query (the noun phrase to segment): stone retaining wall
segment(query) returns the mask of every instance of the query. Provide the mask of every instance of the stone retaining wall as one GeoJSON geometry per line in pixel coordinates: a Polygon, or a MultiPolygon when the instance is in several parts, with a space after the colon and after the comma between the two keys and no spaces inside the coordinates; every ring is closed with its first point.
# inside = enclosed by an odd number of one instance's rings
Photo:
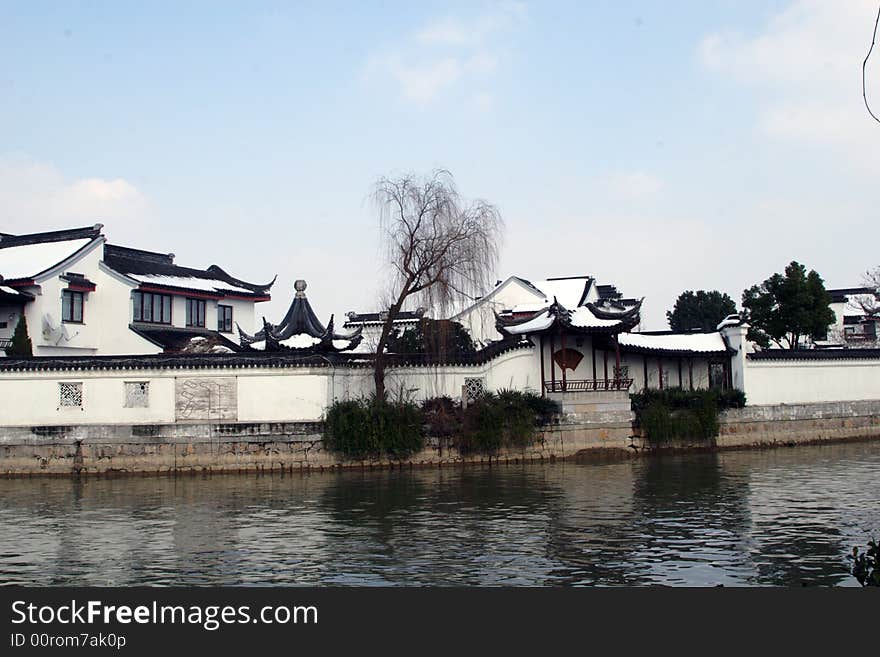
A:
{"type": "MultiPolygon", "coordinates": [[[[609,408],[600,413],[570,412],[538,436],[539,440],[530,448],[506,450],[492,457],[460,454],[447,439],[430,438],[422,451],[405,460],[344,461],[323,449],[320,423],[308,422],[277,423],[185,423],[122,425],[90,425],[15,427],[0,428],[0,476],[136,473],[161,474],[196,472],[295,471],[355,467],[435,466],[468,463],[549,460],[602,455],[633,455],[646,452],[643,441],[632,438],[631,415],[618,408],[609,408]]],[[[880,437],[880,401],[772,406],[752,406],[723,413],[718,437],[714,443],[699,442],[674,446],[678,448],[743,448],[880,437]]]]}

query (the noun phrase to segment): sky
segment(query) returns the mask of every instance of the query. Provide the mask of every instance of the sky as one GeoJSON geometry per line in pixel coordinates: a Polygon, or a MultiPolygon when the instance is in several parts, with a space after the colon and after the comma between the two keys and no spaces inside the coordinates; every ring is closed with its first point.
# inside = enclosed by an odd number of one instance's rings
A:
{"type": "MultiPolygon", "coordinates": [[[[644,297],[643,329],[666,329],[665,313],[684,289],[720,289],[740,303],[742,291],[796,260],[819,272],[829,288],[860,285],[864,271],[879,265],[880,128],[862,104],[861,72],[878,8],[876,0],[609,2],[15,2],[0,0],[0,232],[21,233],[103,223],[110,242],[174,254],[179,264],[203,267],[216,263],[238,278],[263,283],[278,274],[272,301],[257,307],[271,321],[279,321],[292,298],[294,279],[307,279],[311,304],[323,319],[350,311],[375,311],[386,277],[376,211],[368,199],[378,177],[447,168],[465,197],[485,199],[498,207],[506,225],[497,278],[591,275],[633,297],[644,297]]],[[[868,64],[868,99],[880,111],[880,51],[868,64]]]]}

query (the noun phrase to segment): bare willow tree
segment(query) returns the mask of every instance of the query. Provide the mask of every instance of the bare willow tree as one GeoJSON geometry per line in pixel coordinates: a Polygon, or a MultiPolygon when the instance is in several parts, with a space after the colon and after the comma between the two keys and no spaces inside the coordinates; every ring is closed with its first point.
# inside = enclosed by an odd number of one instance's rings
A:
{"type": "Polygon", "coordinates": [[[871,319],[880,319],[880,265],[872,270],[867,271],[863,277],[863,283],[865,287],[871,290],[871,292],[857,296],[850,304],[862,311],[865,317],[871,319]]]}
{"type": "Polygon", "coordinates": [[[374,380],[377,398],[385,398],[385,372],[388,362],[388,342],[396,319],[405,306],[412,304],[429,308],[443,316],[451,308],[484,293],[491,285],[497,264],[503,224],[497,207],[482,200],[466,201],[460,196],[451,174],[444,170],[436,170],[426,176],[408,174],[395,178],[383,177],[376,182],[372,198],[378,210],[386,261],[390,274],[385,299],[388,305],[374,359],[374,380]]]}

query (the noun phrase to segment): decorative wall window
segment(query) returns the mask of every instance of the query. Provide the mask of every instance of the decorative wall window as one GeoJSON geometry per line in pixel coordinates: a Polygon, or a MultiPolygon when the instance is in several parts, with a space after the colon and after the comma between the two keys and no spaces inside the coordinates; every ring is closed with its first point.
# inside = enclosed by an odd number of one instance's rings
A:
{"type": "Polygon", "coordinates": [[[186,325],[190,327],[205,327],[206,301],[202,299],[198,299],[186,298],[186,325]]]}
{"type": "Polygon", "coordinates": [[[144,408],[149,407],[149,382],[124,382],[125,396],[124,407],[129,408],[144,408]]]}
{"type": "Polygon", "coordinates": [[[464,392],[467,404],[475,401],[483,395],[485,394],[485,380],[482,378],[472,378],[466,377],[464,380],[464,392]]]}
{"type": "Polygon", "coordinates": [[[218,326],[217,330],[220,332],[225,332],[229,333],[232,332],[233,312],[233,307],[226,305],[218,305],[218,326]]]}
{"type": "Polygon", "coordinates": [[[69,290],[62,290],[62,321],[66,322],[79,323],[83,323],[83,305],[84,297],[83,293],[69,290]]]}
{"type": "Polygon", "coordinates": [[[75,407],[82,408],[82,382],[74,383],[59,383],[59,407],[75,407]]]}
{"type": "Polygon", "coordinates": [[[172,297],[169,295],[158,294],[136,291],[133,294],[133,321],[142,322],[164,324],[171,324],[172,304],[172,297]]]}
{"type": "Polygon", "coordinates": [[[665,389],[669,387],[669,370],[664,369],[661,374],[661,387],[665,389]]]}
{"type": "Polygon", "coordinates": [[[629,378],[629,369],[628,365],[621,365],[621,366],[613,368],[614,372],[614,377],[619,380],[622,379],[624,380],[629,378]]]}

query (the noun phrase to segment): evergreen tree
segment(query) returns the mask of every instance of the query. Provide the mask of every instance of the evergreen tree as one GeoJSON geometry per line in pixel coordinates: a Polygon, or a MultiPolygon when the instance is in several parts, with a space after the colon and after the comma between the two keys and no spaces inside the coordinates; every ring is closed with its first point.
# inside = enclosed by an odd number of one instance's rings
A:
{"type": "Polygon", "coordinates": [[[13,335],[11,344],[6,350],[6,354],[11,357],[20,356],[32,356],[33,354],[31,341],[28,332],[26,319],[23,312],[20,316],[13,335]]]}
{"type": "Polygon", "coordinates": [[[699,329],[705,331],[714,331],[719,323],[729,315],[737,312],[735,302],[726,294],[716,290],[708,291],[700,290],[695,292],[691,291],[686,291],[681,294],[676,301],[673,310],[666,313],[668,324],[673,331],[688,331],[694,329],[699,329]]]}
{"type": "Polygon", "coordinates": [[[803,265],[793,260],[786,268],[784,274],[776,273],[759,285],[755,285],[743,292],[742,304],[750,324],[748,338],[766,349],[772,342],[783,348],[797,349],[803,337],[818,339],[826,335],[828,327],[835,322],[835,315],[829,306],[831,299],[819,274],[811,269],[808,274],[803,265]]]}
{"type": "Polygon", "coordinates": [[[435,320],[427,318],[422,318],[415,327],[408,328],[401,333],[395,330],[388,340],[388,350],[393,353],[426,355],[435,360],[441,360],[445,358],[472,354],[477,351],[469,333],[460,323],[449,320],[435,320]]]}

